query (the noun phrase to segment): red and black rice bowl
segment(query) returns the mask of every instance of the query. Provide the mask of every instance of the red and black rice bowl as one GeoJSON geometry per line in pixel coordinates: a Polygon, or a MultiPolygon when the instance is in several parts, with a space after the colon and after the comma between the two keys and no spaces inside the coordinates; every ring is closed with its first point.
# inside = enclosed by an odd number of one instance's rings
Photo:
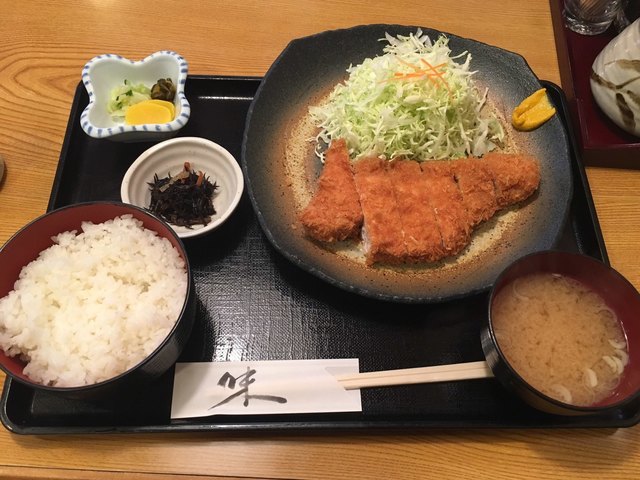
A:
{"type": "Polygon", "coordinates": [[[42,215],[18,231],[0,250],[0,368],[12,379],[33,389],[57,393],[75,398],[96,398],[142,385],[168,371],[175,363],[189,339],[195,318],[195,292],[189,261],[183,244],[169,225],[139,207],[117,202],[90,202],[67,206],[42,215]]]}

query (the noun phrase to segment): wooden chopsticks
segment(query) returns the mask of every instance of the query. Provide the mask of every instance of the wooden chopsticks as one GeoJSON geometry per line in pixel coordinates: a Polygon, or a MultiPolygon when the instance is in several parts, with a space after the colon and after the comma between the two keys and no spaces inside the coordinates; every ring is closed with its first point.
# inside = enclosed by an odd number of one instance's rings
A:
{"type": "Polygon", "coordinates": [[[337,378],[341,385],[348,390],[363,388],[379,387],[397,385],[454,381],[493,377],[493,373],[485,361],[414,368],[370,372],[341,376],[337,378]]]}

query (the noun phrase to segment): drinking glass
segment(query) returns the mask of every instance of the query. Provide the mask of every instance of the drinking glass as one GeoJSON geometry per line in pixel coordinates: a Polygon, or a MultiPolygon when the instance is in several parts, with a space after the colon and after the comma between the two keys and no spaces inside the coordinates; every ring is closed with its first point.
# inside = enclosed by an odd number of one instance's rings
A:
{"type": "Polygon", "coordinates": [[[611,24],[621,8],[624,0],[565,0],[563,15],[568,28],[578,33],[585,35],[596,35],[604,32],[611,24]]]}

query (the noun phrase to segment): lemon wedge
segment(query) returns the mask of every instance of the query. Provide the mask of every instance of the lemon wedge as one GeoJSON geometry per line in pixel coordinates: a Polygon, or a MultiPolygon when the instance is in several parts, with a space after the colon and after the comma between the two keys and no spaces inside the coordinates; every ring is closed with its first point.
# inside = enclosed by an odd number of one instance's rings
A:
{"type": "Polygon", "coordinates": [[[545,87],[538,90],[528,97],[523,100],[513,111],[512,116],[512,124],[517,130],[526,131],[530,131],[539,127],[551,118],[556,113],[556,109],[551,105],[547,96],[545,87]]]}
{"type": "Polygon", "coordinates": [[[129,125],[155,124],[166,123],[172,121],[175,115],[175,106],[170,102],[159,100],[148,100],[134,104],[127,108],[125,115],[125,123],[129,125]]]}

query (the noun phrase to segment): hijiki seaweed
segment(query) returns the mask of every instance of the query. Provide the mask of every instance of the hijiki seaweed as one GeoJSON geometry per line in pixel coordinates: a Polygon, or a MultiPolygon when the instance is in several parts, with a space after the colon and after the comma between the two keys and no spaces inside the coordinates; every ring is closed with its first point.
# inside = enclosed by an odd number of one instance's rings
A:
{"type": "Polygon", "coordinates": [[[190,228],[194,225],[200,224],[207,225],[216,211],[213,205],[213,194],[218,187],[216,183],[211,183],[202,171],[195,172],[191,170],[191,164],[185,161],[183,171],[172,177],[169,173],[167,177],[160,178],[154,173],[154,181],[148,183],[151,191],[151,201],[148,210],[170,223],[177,226],[184,226],[190,228]]]}

